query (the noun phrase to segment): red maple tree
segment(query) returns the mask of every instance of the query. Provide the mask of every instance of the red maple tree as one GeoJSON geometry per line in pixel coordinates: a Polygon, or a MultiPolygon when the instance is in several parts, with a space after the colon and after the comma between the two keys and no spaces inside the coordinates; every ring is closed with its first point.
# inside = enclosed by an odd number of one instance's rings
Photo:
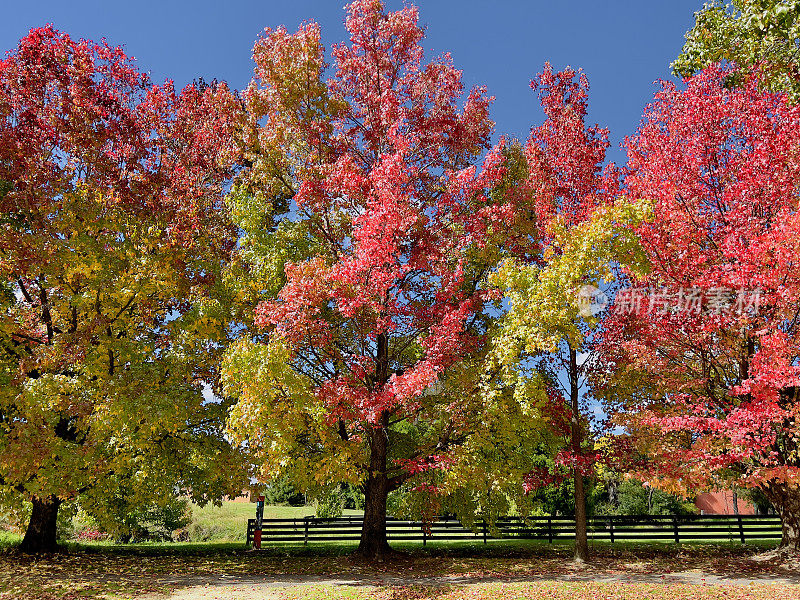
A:
{"type": "Polygon", "coordinates": [[[686,82],[684,90],[666,83],[648,108],[638,133],[628,140],[627,194],[653,201],[654,219],[638,228],[641,243],[653,268],[647,277],[632,280],[632,289],[620,295],[605,324],[604,365],[599,374],[601,394],[624,405],[619,417],[638,434],[640,445],[653,459],[650,476],[684,490],[726,481],[761,489],[783,518],[783,545],[800,548],[800,461],[798,457],[798,414],[800,294],[798,193],[800,186],[800,108],[789,103],[785,95],[761,92],[756,73],[742,87],[728,87],[729,70],[712,66],[686,82]]]}
{"type": "Polygon", "coordinates": [[[281,29],[268,31],[255,47],[256,77],[246,96],[252,115],[264,124],[259,132],[263,150],[253,169],[267,169],[268,143],[280,149],[276,163],[285,171],[281,179],[297,206],[293,230],[303,229],[307,258],[285,265],[286,280],[276,300],[265,301],[256,310],[256,321],[272,349],[285,348],[291,369],[307,383],[287,388],[285,374],[265,388],[263,372],[253,369],[259,351],[245,343],[229,360],[231,388],[241,399],[233,420],[251,450],[261,447],[269,461],[277,439],[288,449],[275,458],[275,465],[308,464],[308,455],[316,456],[313,480],[357,479],[364,489],[366,506],[359,553],[372,558],[387,553],[386,496],[430,464],[446,464],[446,453],[462,442],[480,420],[476,394],[461,395],[454,371],[484,346],[485,305],[492,295],[480,286],[491,254],[487,249],[514,218],[513,208],[489,194],[503,173],[501,148],[491,148],[480,166],[475,164],[488,149],[493,124],[488,115],[490,99],[481,87],[465,93],[460,74],[447,54],[425,63],[416,7],[386,13],[380,1],[360,0],[348,5],[346,23],[351,42],[333,46],[333,76],[326,82],[321,79],[326,66],[317,24],[305,24],[294,36],[281,29]],[[321,425],[311,413],[299,418],[308,425],[299,429],[280,411],[301,409],[286,404],[306,384],[325,415],[321,425]],[[269,427],[262,440],[258,430],[269,427]]]}

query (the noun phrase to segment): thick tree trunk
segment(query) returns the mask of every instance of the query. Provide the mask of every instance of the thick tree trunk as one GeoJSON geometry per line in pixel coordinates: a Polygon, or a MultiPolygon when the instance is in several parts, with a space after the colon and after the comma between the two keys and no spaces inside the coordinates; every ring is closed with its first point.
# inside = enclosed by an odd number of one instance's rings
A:
{"type": "MultiPolygon", "coordinates": [[[[589,555],[587,529],[587,516],[586,499],[582,469],[576,466],[573,471],[575,502],[575,559],[584,562],[589,560],[589,555]]],[[[577,362],[577,351],[570,347],[569,352],[569,367],[571,418],[571,443],[573,455],[577,457],[581,455],[581,445],[583,434],[580,421],[579,388],[579,368],[577,362]]]]}
{"type": "Polygon", "coordinates": [[[790,513],[785,513],[778,511],[781,517],[782,533],[782,537],[780,547],[788,549],[794,552],[800,552],[800,513],[796,512],[790,513]]]}
{"type": "Polygon", "coordinates": [[[386,471],[387,463],[387,446],[388,414],[384,414],[382,421],[383,427],[373,429],[370,442],[370,465],[366,482],[364,486],[365,500],[364,517],[358,554],[367,560],[382,561],[391,553],[387,538],[386,517],[386,507],[390,484],[386,471]]]}
{"type": "Polygon", "coordinates": [[[365,497],[364,518],[358,552],[361,557],[371,560],[380,561],[391,553],[387,538],[386,517],[386,505],[389,484],[385,474],[370,475],[365,485],[365,497]]]}
{"type": "Polygon", "coordinates": [[[776,510],[781,519],[782,531],[782,536],[780,547],[795,552],[800,552],[800,486],[782,483],[773,483],[763,489],[765,495],[776,510]]]}
{"type": "Polygon", "coordinates": [[[61,501],[55,496],[49,496],[44,498],[33,497],[32,501],[33,507],[31,518],[20,548],[23,552],[30,553],[51,552],[57,550],[57,516],[61,501]]]}

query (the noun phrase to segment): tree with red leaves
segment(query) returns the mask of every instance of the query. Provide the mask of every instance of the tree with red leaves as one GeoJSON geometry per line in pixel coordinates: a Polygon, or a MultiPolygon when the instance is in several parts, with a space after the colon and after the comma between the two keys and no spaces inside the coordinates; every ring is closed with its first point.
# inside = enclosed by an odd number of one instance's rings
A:
{"type": "Polygon", "coordinates": [[[32,30],[0,63],[0,247],[0,496],[6,505],[30,501],[34,509],[21,547],[29,552],[55,549],[57,513],[61,504],[78,499],[92,513],[108,512],[125,489],[128,502],[160,500],[181,490],[201,501],[240,491],[246,482],[236,456],[222,436],[226,405],[206,403],[202,391],[216,380],[215,355],[224,336],[224,316],[212,293],[222,265],[232,251],[233,227],[222,211],[222,187],[231,174],[239,150],[232,142],[241,124],[241,103],[223,85],[191,86],[178,94],[170,83],[154,87],[120,48],[72,38],[49,27],[32,30]]]}
{"type": "Polygon", "coordinates": [[[620,295],[605,324],[604,365],[598,376],[598,392],[617,405],[618,419],[636,433],[639,445],[653,460],[643,476],[683,491],[725,482],[760,489],[782,516],[784,547],[800,550],[800,461],[798,454],[800,283],[797,266],[800,259],[800,108],[790,105],[785,95],[761,92],[757,73],[742,86],[727,87],[729,71],[713,66],[686,81],[684,90],[666,83],[647,110],[639,132],[627,141],[629,161],[626,182],[629,195],[653,201],[653,219],[641,225],[637,232],[651,267],[648,275],[632,277],[632,288],[620,295]]]}
{"type": "Polygon", "coordinates": [[[386,533],[387,495],[427,468],[448,468],[451,453],[482,425],[484,403],[476,391],[480,382],[474,359],[485,347],[486,305],[494,296],[481,285],[497,251],[495,243],[515,218],[512,204],[489,192],[501,184],[503,154],[492,147],[479,167],[475,163],[488,148],[493,125],[488,116],[490,100],[480,87],[464,95],[460,74],[447,55],[423,63],[422,34],[415,7],[387,14],[378,0],[358,0],[348,6],[346,22],[351,43],[333,46],[333,77],[323,82],[326,67],[318,25],[309,22],[292,36],[284,29],[268,30],[255,45],[256,77],[244,96],[251,116],[261,124],[248,151],[254,152],[248,185],[234,190],[229,200],[245,234],[242,247],[262,290],[280,281],[277,299],[266,299],[256,308],[256,328],[229,351],[226,363],[227,390],[239,399],[231,415],[232,434],[264,465],[264,478],[287,472],[305,489],[346,481],[363,488],[366,505],[359,552],[367,558],[382,558],[389,550],[386,533]],[[275,196],[292,196],[297,209],[281,222],[272,240],[293,240],[292,248],[264,239],[259,215],[271,212],[275,196]],[[267,265],[288,261],[277,273],[267,265]]]}

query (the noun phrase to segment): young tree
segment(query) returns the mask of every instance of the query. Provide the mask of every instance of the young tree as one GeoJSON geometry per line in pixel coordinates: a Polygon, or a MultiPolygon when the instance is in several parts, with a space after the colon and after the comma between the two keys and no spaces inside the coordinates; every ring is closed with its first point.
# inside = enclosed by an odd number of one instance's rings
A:
{"type": "Polygon", "coordinates": [[[474,163],[488,148],[493,125],[488,116],[490,100],[479,87],[463,97],[461,74],[446,55],[424,64],[417,10],[412,7],[388,14],[378,0],[360,0],[348,5],[346,22],[351,43],[333,46],[333,77],[323,82],[326,67],[318,25],[310,23],[291,36],[285,29],[270,30],[255,44],[256,77],[245,96],[251,118],[259,125],[246,150],[253,155],[248,181],[231,194],[232,210],[244,232],[243,259],[254,270],[255,287],[268,293],[256,311],[256,327],[230,350],[225,360],[226,391],[238,398],[230,422],[232,433],[264,467],[263,477],[286,473],[306,490],[341,481],[364,487],[365,513],[359,553],[377,559],[387,554],[386,496],[432,465],[447,466],[450,453],[482,425],[483,398],[476,392],[481,380],[469,361],[485,346],[486,306],[492,295],[481,287],[499,239],[515,218],[512,205],[488,193],[501,183],[503,157],[499,148],[490,149],[480,168],[474,163]],[[292,197],[295,209],[274,229],[265,232],[262,215],[277,215],[276,199],[292,197]],[[279,288],[278,299],[269,299],[268,291],[279,288]],[[294,240],[289,250],[280,240],[294,240]]]}
{"type": "Polygon", "coordinates": [[[800,0],[733,0],[725,5],[719,0],[704,4],[704,8],[695,14],[696,24],[686,35],[686,42],[680,55],[672,64],[673,71],[680,76],[689,77],[709,66],[722,62],[733,63],[747,70],[757,65],[761,68],[764,75],[762,82],[768,90],[787,92],[795,103],[800,97],[800,0]]]}
{"type": "Polygon", "coordinates": [[[571,471],[575,489],[576,559],[588,561],[587,522],[584,477],[591,472],[593,457],[585,412],[582,408],[581,385],[592,330],[597,320],[590,304],[605,282],[610,281],[612,265],[623,260],[636,267],[636,242],[628,225],[641,220],[646,215],[646,206],[614,199],[618,192],[618,175],[613,165],[603,169],[608,130],[585,124],[588,102],[588,82],[584,75],[568,69],[557,73],[547,64],[545,70],[530,84],[538,93],[547,118],[543,124],[533,129],[525,148],[528,168],[527,178],[522,187],[529,200],[538,230],[538,251],[526,257],[507,260],[492,279],[503,291],[510,307],[500,322],[500,330],[494,342],[493,358],[506,366],[523,365],[532,359],[545,358],[553,374],[549,379],[547,394],[553,406],[566,405],[566,441],[568,450],[561,453],[559,461],[571,471]],[[559,393],[559,374],[565,374],[566,384],[559,393]]]}
{"type": "Polygon", "coordinates": [[[797,550],[800,543],[800,487],[798,455],[798,319],[800,312],[800,280],[798,276],[798,195],[800,180],[800,109],[789,105],[785,95],[762,92],[756,76],[736,88],[725,87],[730,71],[713,66],[687,81],[685,90],[666,83],[648,110],[637,134],[628,140],[629,170],[626,182],[630,196],[649,198],[654,202],[654,219],[639,226],[638,234],[652,270],[645,276],[633,277],[633,288],[620,297],[606,324],[602,377],[607,397],[622,403],[621,419],[637,434],[641,447],[654,457],[652,480],[684,490],[708,486],[720,479],[761,489],[782,516],[784,545],[797,550]]]}
{"type": "Polygon", "coordinates": [[[55,548],[57,510],[64,501],[78,499],[97,510],[125,488],[144,502],[182,491],[201,501],[240,491],[247,482],[222,432],[227,406],[204,400],[204,386],[214,384],[223,320],[211,294],[223,262],[231,251],[232,227],[222,212],[221,185],[229,175],[236,150],[228,141],[236,127],[238,102],[224,86],[190,86],[178,95],[171,84],[152,86],[118,47],[73,40],[49,27],[32,30],[0,64],[0,179],[6,182],[0,202],[0,289],[0,493],[5,502],[31,501],[34,509],[21,547],[28,552],[55,548]]]}

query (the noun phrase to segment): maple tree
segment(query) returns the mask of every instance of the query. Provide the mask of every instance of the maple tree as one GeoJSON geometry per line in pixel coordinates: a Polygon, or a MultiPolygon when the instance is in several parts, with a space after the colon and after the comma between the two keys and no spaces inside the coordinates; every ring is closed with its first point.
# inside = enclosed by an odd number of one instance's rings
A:
{"type": "MultiPolygon", "coordinates": [[[[762,82],[769,90],[788,92],[796,103],[800,94],[800,0],[734,0],[726,4],[716,0],[704,5],[703,9],[695,14],[695,25],[686,35],[686,42],[679,57],[672,64],[673,71],[678,75],[688,77],[711,65],[722,62],[733,63],[745,69],[742,74],[746,77],[746,70],[758,65],[764,75],[762,82]]],[[[737,79],[742,75],[736,75],[732,79],[737,79]]]]}
{"type": "MultiPolygon", "coordinates": [[[[550,65],[530,84],[538,93],[547,120],[533,129],[525,147],[528,173],[517,192],[528,198],[537,225],[537,252],[506,260],[490,281],[501,288],[510,308],[501,319],[491,358],[511,368],[512,375],[528,377],[523,366],[532,359],[543,359],[550,376],[540,380],[547,403],[542,406],[554,432],[564,438],[567,447],[559,452],[557,464],[571,472],[575,493],[576,559],[589,560],[584,477],[590,474],[595,456],[587,428],[588,420],[580,388],[590,349],[591,334],[598,320],[585,303],[594,299],[581,297],[580,291],[597,290],[613,278],[612,266],[623,260],[636,267],[638,243],[629,226],[645,218],[647,205],[618,198],[618,174],[613,164],[603,168],[608,142],[608,130],[585,123],[588,106],[588,81],[584,75],[568,68],[556,73],[550,65]],[[560,386],[558,373],[564,373],[567,386],[560,386]]],[[[531,488],[551,483],[556,473],[530,472],[526,484],[531,488]]]]}
{"type": "Polygon", "coordinates": [[[798,459],[798,315],[800,311],[800,281],[798,277],[798,195],[800,180],[800,110],[789,103],[786,95],[763,92],[758,75],[731,89],[725,85],[731,71],[714,65],[688,80],[684,90],[666,82],[648,109],[638,133],[627,141],[629,163],[626,184],[629,195],[653,201],[654,218],[636,229],[651,270],[645,275],[633,275],[631,291],[617,297],[617,306],[604,322],[603,367],[598,374],[598,394],[604,394],[652,462],[639,470],[651,482],[683,492],[726,482],[761,489],[779,513],[783,524],[783,547],[800,548],[800,473],[798,459]],[[645,292],[634,297],[637,287],[645,292]]]}
{"type": "Polygon", "coordinates": [[[76,41],[50,27],[34,29],[0,63],[0,178],[5,182],[0,200],[0,382],[0,496],[5,504],[32,502],[32,515],[21,547],[29,552],[55,548],[58,507],[77,498],[89,511],[101,511],[125,492],[127,503],[157,501],[181,492],[202,502],[240,491],[247,482],[238,455],[223,438],[226,403],[205,401],[203,390],[216,382],[216,357],[225,335],[224,309],[215,298],[221,266],[232,249],[232,225],[223,213],[222,188],[240,151],[232,142],[239,127],[241,104],[224,85],[191,85],[178,94],[171,83],[152,85],[120,48],[84,40],[76,41]]]}
{"type": "Polygon", "coordinates": [[[318,25],[308,22],[295,33],[269,28],[254,46],[255,78],[243,96],[253,125],[244,142],[250,167],[229,197],[231,211],[243,232],[238,272],[250,272],[239,292],[245,302],[261,294],[252,328],[227,352],[224,369],[226,392],[239,399],[230,417],[231,434],[262,466],[262,479],[286,474],[305,491],[343,482],[363,487],[365,510],[359,553],[374,559],[387,554],[386,505],[388,494],[432,469],[446,469],[455,461],[454,454],[491,415],[486,399],[477,391],[481,383],[477,357],[485,346],[486,305],[495,296],[481,285],[510,226],[517,221],[513,202],[503,195],[504,155],[499,147],[490,148],[489,98],[481,87],[464,94],[461,76],[448,55],[424,63],[417,9],[411,6],[388,14],[377,0],[360,0],[348,5],[346,21],[351,43],[334,45],[331,79],[322,80],[327,67],[318,25]]]}

